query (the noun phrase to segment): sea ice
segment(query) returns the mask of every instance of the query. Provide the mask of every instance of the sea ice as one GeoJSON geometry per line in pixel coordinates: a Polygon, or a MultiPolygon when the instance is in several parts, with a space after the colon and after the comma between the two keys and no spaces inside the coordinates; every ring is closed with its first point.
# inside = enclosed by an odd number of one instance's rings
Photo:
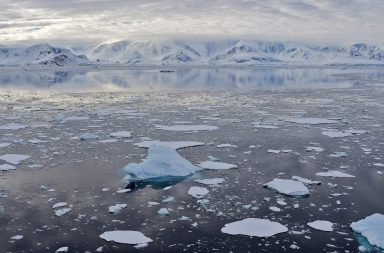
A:
{"type": "Polygon", "coordinates": [[[85,134],[81,134],[79,137],[80,140],[88,140],[97,139],[99,138],[96,134],[92,133],[83,133],[85,134]]]}
{"type": "Polygon", "coordinates": [[[7,164],[4,164],[0,165],[0,171],[3,171],[14,170],[17,168],[13,165],[7,164]]]}
{"type": "Polygon", "coordinates": [[[130,181],[135,180],[142,180],[154,178],[165,177],[184,177],[195,173],[200,170],[200,168],[190,163],[190,162],[179,155],[176,150],[168,147],[155,145],[149,147],[148,152],[148,156],[143,162],[139,163],[132,163],[127,165],[122,171],[128,175],[124,178],[130,181]]]}
{"type": "Polygon", "coordinates": [[[201,184],[212,186],[218,186],[218,185],[223,183],[226,180],[223,178],[213,178],[211,179],[204,179],[194,180],[197,182],[201,184]]]}
{"type": "Polygon", "coordinates": [[[120,213],[122,209],[127,207],[127,204],[115,204],[117,205],[110,206],[108,209],[109,213],[120,213]]]}
{"type": "Polygon", "coordinates": [[[289,119],[285,119],[285,121],[293,123],[304,124],[312,125],[325,124],[333,124],[338,122],[335,120],[326,119],[322,118],[287,118],[289,119]]]}
{"type": "Polygon", "coordinates": [[[56,216],[58,216],[58,217],[63,215],[71,211],[71,208],[60,208],[62,209],[58,209],[54,211],[56,216]]]}
{"type": "Polygon", "coordinates": [[[329,232],[333,231],[333,223],[329,222],[330,221],[321,220],[317,220],[312,222],[307,223],[307,225],[315,229],[323,231],[329,232]]]}
{"type": "Polygon", "coordinates": [[[6,162],[11,164],[16,165],[25,160],[31,157],[32,156],[17,154],[7,154],[0,156],[0,160],[2,160],[6,161],[6,162]]]}
{"type": "Polygon", "coordinates": [[[207,188],[195,186],[193,186],[188,190],[188,194],[196,198],[202,198],[209,193],[209,190],[207,188]]]}
{"type": "Polygon", "coordinates": [[[273,222],[269,220],[265,219],[252,218],[248,218],[243,220],[227,224],[220,230],[224,233],[234,235],[244,235],[262,237],[269,237],[279,233],[287,232],[288,228],[277,222],[273,222]]]}
{"type": "Polygon", "coordinates": [[[333,131],[329,130],[331,131],[323,131],[322,134],[329,137],[334,138],[339,138],[351,136],[353,134],[349,133],[340,131],[332,130],[333,131]]]}
{"type": "Polygon", "coordinates": [[[10,143],[0,143],[0,148],[4,148],[9,146],[12,144],[10,143]]]}
{"type": "Polygon", "coordinates": [[[309,195],[309,191],[308,189],[303,183],[296,181],[288,179],[279,179],[275,178],[274,180],[268,183],[264,184],[264,187],[266,187],[274,190],[282,194],[290,196],[305,196],[309,195]]]}
{"type": "Polygon", "coordinates": [[[16,130],[23,129],[27,127],[27,125],[20,124],[18,123],[8,123],[10,124],[2,125],[0,126],[0,130],[16,130]]]}
{"type": "Polygon", "coordinates": [[[319,152],[323,152],[324,150],[324,149],[320,147],[310,146],[308,147],[306,147],[306,151],[311,152],[312,151],[319,152]]]}
{"type": "Polygon", "coordinates": [[[16,235],[9,238],[12,240],[20,240],[25,236],[21,235],[16,235]]]}
{"type": "Polygon", "coordinates": [[[59,202],[55,204],[51,207],[53,208],[57,208],[66,206],[68,203],[64,202],[59,202]]]}
{"type": "Polygon", "coordinates": [[[54,252],[56,253],[68,252],[69,251],[69,247],[65,246],[66,247],[61,247],[54,252]]]}
{"type": "Polygon", "coordinates": [[[226,143],[227,144],[222,144],[216,146],[219,148],[237,148],[237,146],[235,145],[230,144],[226,143]]]}
{"type": "Polygon", "coordinates": [[[178,141],[164,142],[156,140],[152,141],[145,141],[138,143],[133,144],[141,148],[148,148],[153,145],[165,146],[176,150],[179,149],[191,147],[200,146],[204,145],[205,144],[201,142],[189,141],[178,141]]]}
{"type": "Polygon", "coordinates": [[[117,230],[115,231],[109,231],[105,232],[99,236],[100,238],[105,240],[107,241],[111,241],[119,243],[128,244],[132,244],[136,245],[141,244],[146,244],[153,241],[149,238],[145,236],[141,232],[135,231],[125,231],[117,230]]]}
{"type": "Polygon", "coordinates": [[[321,181],[314,181],[304,178],[297,176],[292,176],[292,179],[300,182],[304,184],[311,185],[320,185],[321,183],[321,181]]]}
{"type": "Polygon", "coordinates": [[[207,161],[199,163],[196,165],[203,169],[218,170],[223,170],[234,169],[238,168],[237,165],[227,163],[219,162],[210,161],[207,161]]]}
{"type": "Polygon", "coordinates": [[[118,131],[116,132],[110,133],[110,137],[117,138],[132,138],[132,132],[126,131],[118,131]]]}
{"type": "Polygon", "coordinates": [[[326,172],[320,172],[316,173],[317,176],[330,177],[343,177],[350,178],[355,177],[355,176],[339,171],[334,170],[330,170],[326,172]]]}
{"type": "Polygon", "coordinates": [[[352,222],[350,226],[354,231],[361,234],[365,237],[366,237],[369,243],[375,246],[377,246],[384,249],[384,215],[382,214],[376,213],[356,222],[352,222]]]}
{"type": "Polygon", "coordinates": [[[163,125],[156,125],[155,128],[157,129],[169,131],[210,131],[218,129],[218,127],[217,126],[201,125],[175,125],[171,126],[163,125]]]}
{"type": "Polygon", "coordinates": [[[161,208],[156,212],[160,215],[169,215],[170,214],[168,208],[161,208]]]}

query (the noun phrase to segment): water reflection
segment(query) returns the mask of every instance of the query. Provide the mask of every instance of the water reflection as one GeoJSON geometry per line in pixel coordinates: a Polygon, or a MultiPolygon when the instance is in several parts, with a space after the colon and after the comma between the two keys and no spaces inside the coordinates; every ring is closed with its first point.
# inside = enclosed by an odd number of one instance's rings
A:
{"type": "Polygon", "coordinates": [[[379,68],[368,69],[316,68],[280,68],[267,67],[263,68],[200,68],[177,69],[169,71],[135,69],[115,70],[81,69],[77,70],[43,71],[0,71],[0,88],[6,89],[13,88],[36,88],[57,90],[96,91],[137,90],[168,89],[172,90],[229,89],[268,89],[298,87],[310,88],[319,87],[348,87],[355,84],[364,85],[368,82],[384,82],[384,71],[379,68]]]}

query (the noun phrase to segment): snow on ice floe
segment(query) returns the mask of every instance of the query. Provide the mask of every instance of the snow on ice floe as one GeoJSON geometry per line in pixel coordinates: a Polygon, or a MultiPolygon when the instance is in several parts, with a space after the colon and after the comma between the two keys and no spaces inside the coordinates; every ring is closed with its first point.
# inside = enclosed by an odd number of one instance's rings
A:
{"type": "Polygon", "coordinates": [[[315,181],[304,178],[297,176],[292,176],[292,179],[300,182],[304,184],[311,185],[320,185],[321,183],[321,181],[315,181]]]}
{"type": "Polygon", "coordinates": [[[208,189],[204,187],[193,186],[188,190],[188,194],[194,197],[195,198],[202,198],[208,194],[209,192],[209,190],[208,189]]]}
{"type": "Polygon", "coordinates": [[[202,179],[194,180],[197,182],[201,184],[212,186],[217,186],[223,183],[226,180],[223,178],[214,178],[210,179],[202,179]]]}
{"type": "Polygon", "coordinates": [[[132,132],[126,131],[118,131],[116,132],[110,133],[110,137],[117,138],[132,138],[132,132]]]}
{"type": "Polygon", "coordinates": [[[322,134],[329,137],[334,138],[340,138],[345,137],[352,136],[352,134],[347,132],[334,130],[326,130],[328,131],[323,131],[322,134]]]}
{"type": "Polygon", "coordinates": [[[2,125],[0,126],[0,130],[16,130],[23,129],[29,126],[17,123],[10,123],[8,124],[2,125]]]}
{"type": "Polygon", "coordinates": [[[117,204],[112,206],[111,205],[108,209],[108,212],[111,213],[116,213],[116,214],[121,212],[121,210],[127,207],[127,204],[117,204]]]}
{"type": "Polygon", "coordinates": [[[307,225],[315,229],[323,231],[329,232],[333,231],[333,223],[329,222],[330,221],[321,220],[317,220],[312,222],[307,223],[307,225]]]}
{"type": "Polygon", "coordinates": [[[351,178],[355,177],[355,176],[339,171],[334,170],[330,170],[326,172],[320,172],[316,173],[317,176],[330,177],[340,177],[351,178]]]}
{"type": "Polygon", "coordinates": [[[226,224],[221,230],[224,233],[232,235],[243,235],[261,237],[269,237],[280,233],[287,232],[288,228],[280,223],[271,221],[266,219],[250,218],[226,224]]]}
{"type": "Polygon", "coordinates": [[[109,231],[105,232],[99,236],[100,238],[105,240],[109,242],[110,241],[112,241],[118,243],[126,244],[141,245],[145,245],[148,243],[153,241],[153,240],[147,237],[142,233],[137,231],[128,231],[130,230],[125,231],[119,230],[115,230],[117,231],[109,231]]]}
{"type": "Polygon", "coordinates": [[[307,196],[309,195],[309,191],[307,187],[302,183],[294,180],[286,179],[279,179],[275,178],[271,182],[264,184],[264,187],[277,191],[279,193],[290,196],[307,196]]]}
{"type": "Polygon", "coordinates": [[[173,131],[208,131],[217,130],[218,128],[217,126],[203,125],[174,125],[170,126],[166,125],[156,125],[155,128],[160,130],[173,131]]]}
{"type": "Polygon", "coordinates": [[[324,118],[288,118],[284,120],[292,123],[305,124],[310,125],[327,124],[333,124],[338,123],[336,122],[338,121],[324,118]]]}
{"type": "Polygon", "coordinates": [[[148,156],[143,162],[139,163],[132,163],[127,165],[122,171],[127,174],[125,179],[130,181],[135,180],[141,180],[157,178],[164,177],[185,177],[195,173],[201,169],[194,165],[184,158],[179,155],[176,150],[168,147],[155,145],[149,147],[148,152],[148,156]]]}
{"type": "Polygon", "coordinates": [[[17,168],[13,165],[7,164],[4,164],[0,165],[0,171],[3,171],[14,170],[17,168]]]}
{"type": "Polygon", "coordinates": [[[31,156],[19,154],[7,154],[0,156],[0,160],[2,160],[6,161],[6,162],[11,164],[16,165],[27,159],[31,157],[31,156]]]}
{"type": "Polygon", "coordinates": [[[177,141],[163,142],[158,140],[155,140],[151,141],[145,141],[138,143],[133,144],[141,148],[148,148],[153,145],[164,146],[177,150],[178,149],[200,146],[205,145],[205,144],[201,142],[191,141],[177,141]]]}
{"type": "Polygon", "coordinates": [[[239,168],[237,167],[239,166],[232,164],[220,162],[209,161],[206,161],[199,163],[196,165],[203,169],[216,170],[226,170],[239,168]]]}
{"type": "Polygon", "coordinates": [[[384,249],[384,215],[382,214],[376,213],[356,222],[352,222],[350,226],[355,232],[359,233],[365,237],[367,238],[368,242],[372,245],[377,246],[384,249]]]}

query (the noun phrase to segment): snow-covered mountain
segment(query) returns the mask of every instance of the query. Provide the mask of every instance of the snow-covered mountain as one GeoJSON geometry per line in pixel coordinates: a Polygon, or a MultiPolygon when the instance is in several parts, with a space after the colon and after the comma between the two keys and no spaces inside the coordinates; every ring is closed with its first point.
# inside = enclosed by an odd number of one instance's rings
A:
{"type": "Polygon", "coordinates": [[[10,47],[0,46],[0,65],[6,66],[33,65],[61,66],[70,65],[76,65],[89,64],[91,63],[88,58],[84,55],[75,55],[72,51],[68,49],[50,46],[49,44],[39,44],[28,47],[10,47]]]}
{"type": "Polygon", "coordinates": [[[360,64],[384,64],[384,46],[370,45],[361,43],[343,47],[341,46],[330,46],[306,45],[302,43],[286,42],[270,42],[251,40],[193,41],[172,40],[154,41],[137,40],[135,41],[124,40],[112,43],[102,43],[90,51],[87,55],[91,60],[106,63],[115,63],[135,65],[283,65],[287,64],[304,65],[360,64]]]}

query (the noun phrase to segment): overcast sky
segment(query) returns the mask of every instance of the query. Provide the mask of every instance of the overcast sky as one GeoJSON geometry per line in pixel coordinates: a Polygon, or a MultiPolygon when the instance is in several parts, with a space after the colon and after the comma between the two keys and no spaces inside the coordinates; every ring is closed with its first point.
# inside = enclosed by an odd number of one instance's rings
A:
{"type": "Polygon", "coordinates": [[[19,41],[30,42],[35,40],[51,42],[56,41],[109,41],[113,40],[158,37],[208,37],[219,36],[235,38],[248,38],[307,41],[314,41],[342,43],[347,43],[360,41],[384,44],[384,0],[157,0],[23,0],[0,0],[0,43],[15,43],[19,41]]]}

